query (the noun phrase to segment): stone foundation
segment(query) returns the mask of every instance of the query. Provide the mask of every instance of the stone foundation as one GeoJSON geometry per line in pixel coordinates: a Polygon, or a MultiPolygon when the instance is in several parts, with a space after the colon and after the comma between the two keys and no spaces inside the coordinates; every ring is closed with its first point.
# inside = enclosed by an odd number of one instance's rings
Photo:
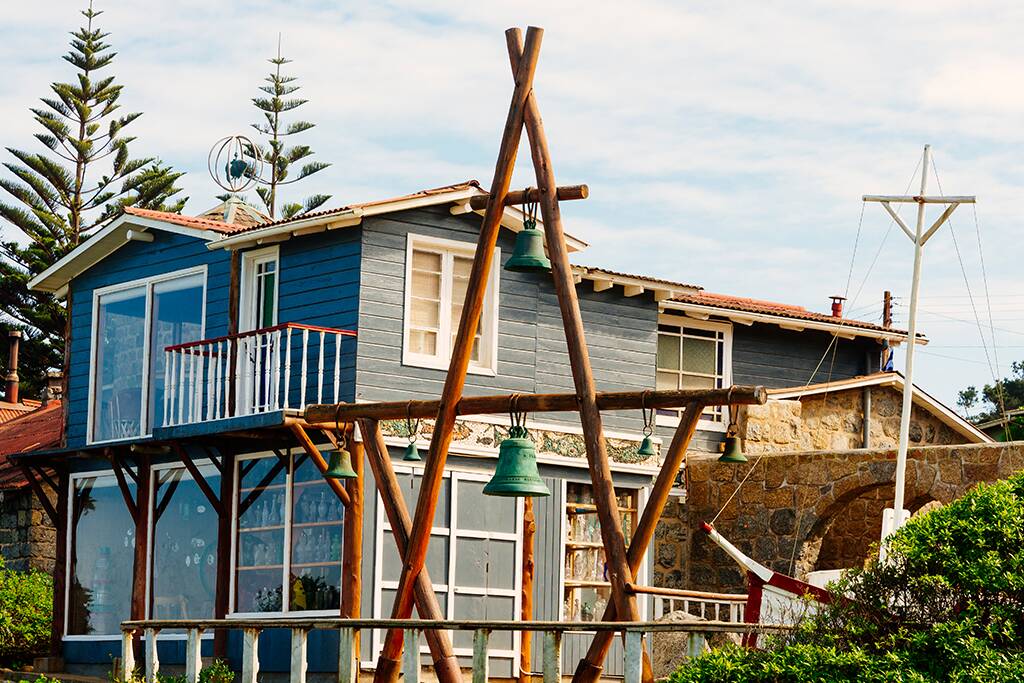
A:
{"type": "Polygon", "coordinates": [[[45,511],[29,488],[25,487],[18,490],[9,490],[0,492],[0,552],[7,568],[19,571],[25,571],[31,568],[52,574],[56,555],[56,533],[45,511]]]}

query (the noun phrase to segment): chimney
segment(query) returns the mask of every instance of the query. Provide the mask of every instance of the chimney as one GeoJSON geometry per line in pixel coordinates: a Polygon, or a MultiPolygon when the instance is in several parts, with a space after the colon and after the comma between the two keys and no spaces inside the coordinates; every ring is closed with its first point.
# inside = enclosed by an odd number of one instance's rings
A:
{"type": "Polygon", "coordinates": [[[846,299],[844,296],[834,295],[830,297],[832,301],[831,304],[831,317],[842,318],[843,314],[843,303],[846,299]]]}
{"type": "Polygon", "coordinates": [[[44,407],[52,400],[58,400],[62,398],[63,388],[63,374],[59,371],[47,371],[46,385],[43,391],[41,399],[41,403],[44,407]]]}
{"type": "Polygon", "coordinates": [[[8,332],[9,340],[9,351],[8,372],[5,379],[6,383],[5,400],[11,403],[18,403],[19,377],[17,373],[18,365],[18,357],[20,342],[22,335],[21,330],[12,330],[8,332]]]}

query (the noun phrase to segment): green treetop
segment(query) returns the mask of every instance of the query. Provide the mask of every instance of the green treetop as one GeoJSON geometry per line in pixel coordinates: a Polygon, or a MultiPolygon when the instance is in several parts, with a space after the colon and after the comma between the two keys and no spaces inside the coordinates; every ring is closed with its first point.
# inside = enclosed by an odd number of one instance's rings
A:
{"type": "Polygon", "coordinates": [[[92,230],[130,206],[179,212],[187,199],[174,199],[181,190],[174,184],[181,175],[155,158],[131,158],[128,148],[134,137],[124,136],[124,129],[141,114],[120,112],[121,87],[111,75],[98,75],[111,64],[116,54],[105,41],[108,35],[93,25],[101,13],[90,6],[83,13],[87,24],[73,33],[69,51],[63,58],[76,69],[73,82],[51,84],[52,96],[40,98],[44,106],[30,109],[43,131],[33,135],[46,149],[37,153],[11,147],[6,148],[14,159],[3,164],[9,173],[1,179],[0,218],[24,237],[0,243],[0,326],[22,329],[27,334],[22,347],[21,375],[28,390],[34,393],[41,387],[46,369],[60,367],[66,327],[66,308],[51,295],[28,291],[27,283],[80,244],[92,230]]]}

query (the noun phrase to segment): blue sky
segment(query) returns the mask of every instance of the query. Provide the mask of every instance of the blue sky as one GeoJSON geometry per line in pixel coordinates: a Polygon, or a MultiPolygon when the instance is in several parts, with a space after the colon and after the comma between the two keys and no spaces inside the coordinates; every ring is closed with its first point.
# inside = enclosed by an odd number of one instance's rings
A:
{"type": "MultiPolygon", "coordinates": [[[[563,207],[566,229],[592,244],[577,262],[698,283],[709,290],[794,303],[826,312],[829,295],[845,292],[865,193],[901,193],[908,186],[924,144],[932,143],[941,186],[949,194],[975,194],[997,349],[992,351],[974,212],[963,207],[927,248],[920,326],[932,341],[919,357],[917,383],[951,404],[964,384],[991,381],[995,354],[1002,374],[1024,354],[1024,279],[1018,266],[1024,99],[1018,83],[1024,52],[1019,36],[1024,6],[1002,2],[774,2],[762,3],[560,2],[465,3],[440,1],[359,3],[179,0],[168,2],[99,0],[100,22],[119,54],[111,71],[124,87],[124,109],[146,112],[132,127],[135,154],[157,155],[188,173],[184,180],[191,213],[213,206],[216,189],[205,172],[207,151],[223,135],[243,133],[256,118],[250,101],[267,70],[279,36],[308,102],[299,112],[318,126],[300,138],[334,166],[299,186],[290,199],[315,192],[331,193],[330,207],[475,178],[489,182],[512,87],[502,30],[534,23],[547,29],[535,84],[560,183],[589,183],[592,198],[563,207]],[[973,292],[989,348],[983,348],[968,293],[973,292]],[[956,235],[970,290],[965,284],[951,234],[956,235]]],[[[61,58],[83,1],[52,0],[7,6],[0,34],[2,145],[32,148],[30,112],[50,81],[72,76],[61,58]]],[[[862,319],[878,319],[884,288],[897,296],[896,323],[906,323],[912,247],[875,204],[864,211],[848,310],[862,319]]],[[[524,146],[513,185],[533,184],[524,146]]]]}

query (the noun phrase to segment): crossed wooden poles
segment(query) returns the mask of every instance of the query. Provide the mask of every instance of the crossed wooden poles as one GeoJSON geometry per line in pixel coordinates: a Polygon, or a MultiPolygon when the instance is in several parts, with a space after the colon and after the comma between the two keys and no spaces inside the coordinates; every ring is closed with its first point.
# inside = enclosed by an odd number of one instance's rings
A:
{"type": "MultiPolygon", "coordinates": [[[[490,404],[462,397],[475,331],[478,326],[504,208],[508,204],[510,183],[524,125],[529,139],[553,280],[560,308],[575,387],[575,395],[521,396],[519,406],[526,411],[531,403],[580,413],[588,465],[606,556],[612,596],[604,619],[638,622],[639,614],[633,583],[704,407],[717,404],[762,403],[767,399],[763,387],[745,387],[705,392],[637,392],[628,398],[619,394],[619,404],[596,392],[580,310],[560,216],[558,198],[582,198],[586,193],[557,188],[533,84],[543,30],[530,26],[524,42],[519,28],[505,31],[515,85],[482,224],[447,377],[439,402],[416,402],[416,414],[436,416],[415,511],[409,516],[377,420],[410,415],[410,403],[330,406],[312,406],[306,410],[306,421],[311,424],[351,419],[359,424],[367,456],[404,564],[391,616],[396,619],[410,619],[414,603],[423,619],[441,619],[441,612],[424,564],[456,417],[460,414],[507,411],[509,397],[489,397],[490,404]],[[602,427],[601,408],[655,406],[651,398],[686,409],[630,545],[625,544],[602,427]]],[[[458,683],[462,676],[445,632],[426,632],[437,677],[444,683],[458,683]]],[[[395,628],[387,634],[373,679],[378,683],[392,683],[398,679],[403,633],[395,628]]],[[[613,635],[597,635],[573,679],[579,683],[597,680],[613,635]]],[[[645,680],[651,680],[650,666],[645,657],[645,680]]]]}

